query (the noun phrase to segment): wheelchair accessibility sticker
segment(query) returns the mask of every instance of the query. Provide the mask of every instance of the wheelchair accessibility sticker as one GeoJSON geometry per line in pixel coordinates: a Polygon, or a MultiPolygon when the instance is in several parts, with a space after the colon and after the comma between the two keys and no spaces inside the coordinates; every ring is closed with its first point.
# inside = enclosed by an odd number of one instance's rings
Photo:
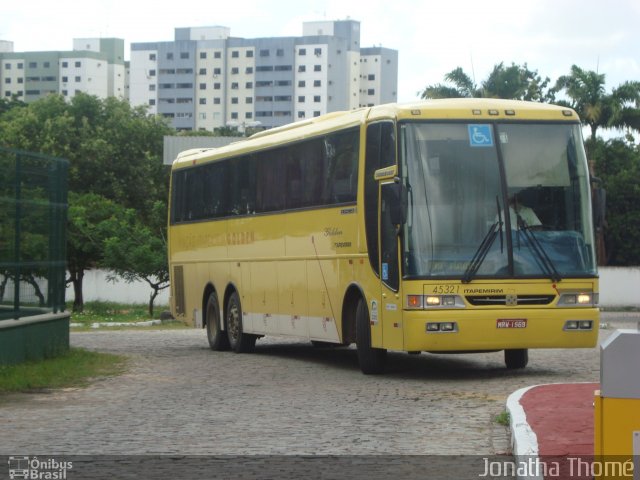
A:
{"type": "Polygon", "coordinates": [[[493,144],[492,130],[491,125],[485,124],[472,124],[468,125],[468,129],[470,144],[471,147],[493,147],[494,143],[493,144]]]}

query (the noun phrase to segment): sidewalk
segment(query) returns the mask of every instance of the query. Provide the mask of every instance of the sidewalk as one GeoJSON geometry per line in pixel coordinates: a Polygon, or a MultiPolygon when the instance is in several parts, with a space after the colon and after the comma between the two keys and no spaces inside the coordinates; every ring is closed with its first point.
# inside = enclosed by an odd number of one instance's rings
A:
{"type": "MultiPolygon", "coordinates": [[[[526,474],[517,477],[535,479],[556,478],[565,479],[574,478],[572,462],[578,457],[590,463],[594,453],[594,393],[599,387],[599,383],[576,383],[572,384],[551,384],[528,387],[515,392],[508,398],[507,407],[511,417],[512,440],[514,457],[519,465],[534,465],[526,474]],[[557,471],[552,471],[553,465],[557,465],[557,471]],[[542,464],[541,468],[534,467],[542,464]],[[545,467],[549,468],[545,474],[545,467]]],[[[579,478],[591,478],[588,476],[579,476],[579,478]]]]}

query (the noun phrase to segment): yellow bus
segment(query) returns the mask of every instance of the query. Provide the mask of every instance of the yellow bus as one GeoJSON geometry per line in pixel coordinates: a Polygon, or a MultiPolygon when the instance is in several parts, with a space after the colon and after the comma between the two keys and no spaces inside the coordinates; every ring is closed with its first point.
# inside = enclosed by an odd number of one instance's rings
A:
{"type": "Polygon", "coordinates": [[[258,338],[268,335],[297,337],[318,344],[356,344],[359,363],[363,373],[382,373],[387,351],[448,353],[502,351],[507,368],[524,368],[528,361],[528,348],[594,347],[599,327],[598,290],[588,172],[579,119],[571,109],[536,103],[487,99],[448,99],[404,105],[391,104],[326,115],[263,132],[221,148],[182,152],[172,165],[169,228],[170,303],[174,316],[206,330],[211,349],[251,352],[258,338]]]}

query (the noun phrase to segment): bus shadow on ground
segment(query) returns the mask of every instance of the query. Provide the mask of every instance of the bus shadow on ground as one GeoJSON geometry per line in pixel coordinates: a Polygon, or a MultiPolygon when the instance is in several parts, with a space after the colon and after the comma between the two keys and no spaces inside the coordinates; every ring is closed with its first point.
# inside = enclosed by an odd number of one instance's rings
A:
{"type": "MultiPolygon", "coordinates": [[[[502,352],[463,354],[446,354],[424,353],[413,355],[401,352],[388,352],[386,369],[383,375],[399,379],[436,380],[466,379],[471,380],[521,377],[525,378],[538,376],[566,378],[567,371],[547,368],[543,365],[533,364],[525,369],[509,370],[504,365],[502,352]]],[[[307,362],[336,370],[360,372],[355,346],[345,347],[331,347],[317,348],[307,343],[273,343],[261,345],[257,343],[254,355],[285,358],[291,361],[307,362]]]]}

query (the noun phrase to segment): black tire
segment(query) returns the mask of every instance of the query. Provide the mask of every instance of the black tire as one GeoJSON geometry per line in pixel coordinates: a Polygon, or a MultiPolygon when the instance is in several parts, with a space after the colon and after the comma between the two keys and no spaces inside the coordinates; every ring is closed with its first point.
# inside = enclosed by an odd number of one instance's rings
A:
{"type": "Polygon", "coordinates": [[[237,353],[250,353],[254,350],[257,337],[256,335],[247,334],[243,332],[243,315],[239,295],[234,291],[228,302],[225,316],[227,333],[231,350],[237,353]]]}
{"type": "Polygon", "coordinates": [[[358,302],[356,310],[356,341],[359,364],[361,369],[364,374],[379,374],[384,372],[386,361],[386,349],[375,348],[371,347],[370,321],[368,309],[366,304],[361,298],[358,302]]]}
{"type": "Polygon", "coordinates": [[[209,297],[207,302],[205,314],[207,335],[208,341],[211,349],[215,351],[225,351],[230,349],[228,336],[226,331],[221,330],[220,313],[219,304],[215,292],[212,292],[209,297]]]}
{"type": "Polygon", "coordinates": [[[509,349],[504,351],[505,366],[509,369],[521,369],[526,367],[528,363],[528,349],[509,349]]]}

